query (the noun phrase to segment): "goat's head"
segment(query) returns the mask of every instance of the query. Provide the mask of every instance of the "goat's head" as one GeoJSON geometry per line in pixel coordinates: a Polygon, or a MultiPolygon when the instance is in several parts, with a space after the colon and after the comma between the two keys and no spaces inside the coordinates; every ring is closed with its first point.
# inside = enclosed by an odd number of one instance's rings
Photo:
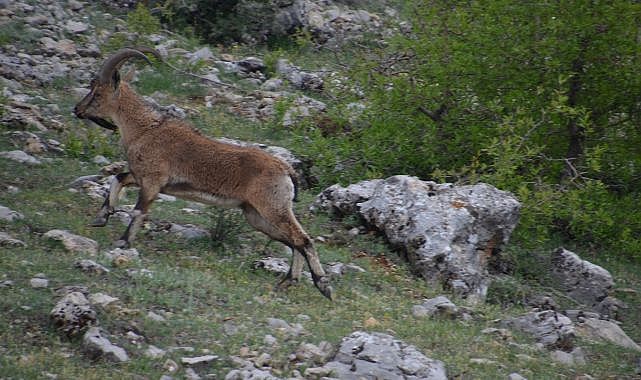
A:
{"type": "Polygon", "coordinates": [[[117,97],[121,84],[119,69],[129,58],[143,58],[147,63],[151,63],[144,53],[150,53],[160,60],[163,60],[157,50],[146,47],[136,47],[132,48],[124,48],[119,50],[109,57],[103,64],[96,77],[91,81],[89,93],[75,106],[73,112],[78,118],[90,120],[105,128],[113,130],[118,128],[108,120],[109,115],[117,105],[117,97]]]}

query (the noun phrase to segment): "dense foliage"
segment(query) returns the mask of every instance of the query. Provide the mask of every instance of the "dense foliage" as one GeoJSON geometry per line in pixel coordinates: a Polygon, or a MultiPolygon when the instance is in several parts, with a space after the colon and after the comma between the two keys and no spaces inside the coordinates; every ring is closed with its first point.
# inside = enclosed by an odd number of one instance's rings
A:
{"type": "MultiPolygon", "coordinates": [[[[312,144],[312,151],[322,169],[323,182],[352,182],[359,178],[408,173],[422,178],[463,182],[485,181],[516,193],[524,204],[521,233],[534,243],[556,231],[587,245],[610,248],[625,255],[641,257],[641,206],[639,202],[641,175],[641,76],[637,75],[641,62],[641,45],[639,38],[641,22],[641,4],[632,1],[602,2],[595,1],[523,2],[510,0],[470,2],[430,1],[407,2],[406,14],[411,20],[411,30],[406,30],[382,48],[369,50],[362,64],[349,74],[364,92],[367,110],[358,123],[350,122],[348,134],[327,135],[319,132],[305,142],[312,144]]],[[[350,111],[334,116],[336,124],[347,124],[350,111]]]]}

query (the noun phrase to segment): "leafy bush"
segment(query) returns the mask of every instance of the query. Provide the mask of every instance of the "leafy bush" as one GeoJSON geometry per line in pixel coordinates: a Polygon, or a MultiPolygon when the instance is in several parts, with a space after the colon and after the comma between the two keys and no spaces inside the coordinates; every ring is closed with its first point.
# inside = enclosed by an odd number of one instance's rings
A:
{"type": "MultiPolygon", "coordinates": [[[[427,2],[407,2],[407,16],[413,20],[411,32],[400,34],[386,47],[361,52],[360,66],[346,74],[354,79],[353,88],[362,89],[369,103],[366,111],[358,121],[349,123],[348,133],[327,134],[314,125],[302,127],[298,139],[299,147],[313,156],[323,184],[408,173],[426,179],[464,183],[483,181],[515,193],[524,205],[518,233],[535,242],[546,241],[554,232],[596,248],[608,248],[630,257],[641,257],[636,236],[641,236],[641,218],[638,203],[641,181],[641,132],[637,126],[641,119],[641,77],[635,74],[641,62],[637,39],[640,4],[629,2],[605,3],[565,2],[543,7],[536,4],[507,0],[488,3],[457,3],[436,0],[427,2]]],[[[337,125],[349,120],[347,113],[329,115],[337,125]]],[[[353,100],[344,89],[334,94],[346,103],[353,100]]]]}

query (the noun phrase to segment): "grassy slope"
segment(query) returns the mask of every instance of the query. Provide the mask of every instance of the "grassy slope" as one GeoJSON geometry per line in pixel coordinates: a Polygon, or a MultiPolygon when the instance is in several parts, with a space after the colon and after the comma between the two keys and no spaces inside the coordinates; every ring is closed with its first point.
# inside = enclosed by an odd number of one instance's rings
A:
{"type": "MultiPolygon", "coordinates": [[[[286,377],[295,367],[287,358],[301,342],[318,343],[324,339],[336,346],[342,337],[357,329],[386,332],[415,345],[428,356],[445,362],[450,376],[461,379],[497,379],[516,371],[531,379],[572,378],[585,372],[597,378],[632,378],[639,354],[600,343],[579,342],[588,353],[588,365],[570,368],[552,363],[547,353],[528,349],[533,340],[515,333],[513,344],[480,333],[483,328],[495,326],[495,319],[525,311],[519,306],[503,308],[492,304],[476,307],[474,322],[414,319],[410,308],[424,298],[442,293],[415,279],[379,237],[370,234],[348,239],[349,221],[335,222],[322,215],[311,215],[306,211],[316,192],[303,192],[297,211],[302,223],[313,236],[328,235],[328,243],[316,245],[323,261],[353,262],[367,269],[367,273],[347,275],[335,283],[337,301],[329,303],[308,283],[281,294],[270,291],[277,278],[263,271],[250,269],[252,261],[266,254],[283,255],[279,245],[250,230],[237,212],[224,214],[222,242],[180,240],[169,235],[142,233],[136,243],[142,258],[128,267],[153,270],[154,278],[130,278],[124,268],[112,268],[108,275],[99,276],[84,273],[72,266],[81,256],[66,252],[59,244],[44,240],[40,235],[53,228],[64,229],[97,240],[104,252],[125,228],[116,219],[103,229],[86,227],[100,204],[85,195],[68,192],[68,184],[78,176],[98,173],[99,166],[89,162],[93,154],[113,151],[117,159],[116,139],[69,119],[65,132],[49,132],[47,136],[80,146],[75,156],[54,157],[53,162],[32,168],[0,158],[0,185],[15,185],[21,189],[17,194],[0,193],[0,203],[26,215],[24,221],[0,224],[1,229],[28,243],[27,248],[3,248],[0,257],[0,280],[14,280],[14,287],[0,289],[0,378],[40,378],[49,372],[65,379],[160,378],[166,357],[179,362],[181,357],[212,352],[222,358],[206,371],[223,377],[232,366],[227,356],[237,355],[242,346],[265,353],[263,337],[270,332],[265,322],[270,317],[297,322],[301,313],[311,318],[303,323],[306,333],[296,338],[280,337],[272,352],[272,365],[286,377]],[[88,360],[81,350],[80,339],[62,337],[50,324],[48,315],[55,302],[54,287],[77,284],[87,285],[92,293],[102,292],[121,299],[119,310],[97,309],[101,326],[114,335],[113,342],[125,346],[133,360],[120,365],[88,360]],[[191,345],[196,352],[172,352],[162,359],[147,359],[141,354],[149,343],[162,348],[191,345]],[[38,273],[45,273],[51,284],[48,289],[31,289],[28,280],[38,273]],[[146,338],[139,348],[122,338],[130,330],[146,338]],[[166,322],[155,322],[146,317],[148,311],[171,312],[166,322]],[[398,265],[391,268],[372,258],[382,255],[398,265]],[[235,335],[226,335],[223,328],[225,323],[239,327],[235,335]],[[470,358],[492,359],[496,364],[470,364],[470,358]],[[370,318],[377,320],[373,325],[364,323],[370,318]]],[[[219,109],[202,109],[194,122],[207,134],[287,144],[291,136],[269,124],[259,124],[240,120],[219,109]]],[[[641,282],[636,275],[641,267],[593,258],[613,272],[620,287],[635,289],[637,293],[619,295],[631,306],[624,328],[637,341],[641,340],[639,321],[641,282]]],[[[188,215],[180,210],[188,204],[181,201],[155,204],[152,214],[153,219],[214,227],[220,212],[212,209],[201,215],[188,215]]],[[[176,83],[160,83],[157,75],[142,74],[140,88],[172,90],[176,83]]],[[[44,95],[67,111],[73,103],[64,97],[66,90],[62,84],[44,95]]],[[[182,90],[175,94],[177,104],[199,108],[201,103],[189,104],[188,95],[182,90]]],[[[0,139],[0,151],[15,149],[4,137],[0,139]]],[[[101,254],[92,259],[110,266],[101,254]]],[[[122,203],[134,203],[133,192],[122,203]]],[[[519,246],[513,244],[508,250],[519,253],[519,246]]]]}

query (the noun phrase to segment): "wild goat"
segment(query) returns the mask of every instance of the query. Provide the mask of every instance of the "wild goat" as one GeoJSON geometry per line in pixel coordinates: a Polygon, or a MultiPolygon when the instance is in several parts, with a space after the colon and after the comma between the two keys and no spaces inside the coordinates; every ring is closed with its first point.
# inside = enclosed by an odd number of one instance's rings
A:
{"type": "Polygon", "coordinates": [[[78,118],[90,120],[107,129],[119,130],[122,144],[128,158],[129,172],[118,174],[111,184],[109,192],[92,226],[105,226],[114,210],[119,194],[123,187],[137,185],[140,189],[132,220],[116,245],[128,247],[149,211],[150,206],[160,192],[195,201],[227,207],[240,207],[250,225],[274,239],[283,243],[293,250],[290,271],[276,287],[283,288],[299,281],[305,260],[310,267],[314,284],[325,297],[332,299],[332,289],[310,238],[298,222],[292,210],[292,202],[295,196],[295,174],[289,165],[257,148],[240,147],[216,141],[202,135],[186,122],[162,114],[146,103],[124,80],[120,80],[119,69],[129,58],[140,58],[150,62],[145,53],[151,53],[161,61],[160,54],[150,47],[122,48],[107,59],[91,83],[90,92],[74,107],[74,113],[78,118]]]}

